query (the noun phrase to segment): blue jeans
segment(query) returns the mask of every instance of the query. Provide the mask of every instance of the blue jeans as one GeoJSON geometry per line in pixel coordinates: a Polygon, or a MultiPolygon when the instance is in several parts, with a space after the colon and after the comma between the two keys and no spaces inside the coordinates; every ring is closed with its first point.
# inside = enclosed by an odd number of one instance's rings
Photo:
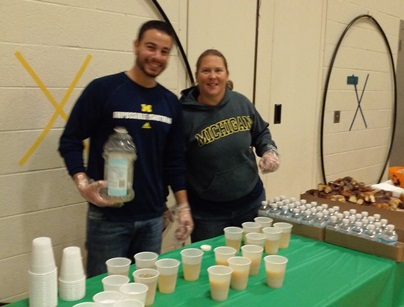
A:
{"type": "Polygon", "coordinates": [[[263,191],[261,195],[247,206],[243,208],[237,210],[231,211],[225,214],[221,214],[205,212],[201,213],[192,213],[194,224],[194,229],[191,235],[191,241],[195,242],[215,237],[224,234],[224,228],[230,226],[236,226],[241,227],[242,222],[251,221],[258,215],[258,211],[261,205],[261,203],[265,198],[265,191],[263,191]]]}
{"type": "Polygon", "coordinates": [[[87,216],[87,235],[86,239],[87,257],[87,278],[101,274],[107,271],[105,262],[109,259],[115,257],[126,257],[134,260],[134,254],[143,251],[152,251],[157,253],[161,252],[163,221],[162,217],[142,221],[126,222],[117,222],[107,220],[101,210],[90,205],[87,216]]]}

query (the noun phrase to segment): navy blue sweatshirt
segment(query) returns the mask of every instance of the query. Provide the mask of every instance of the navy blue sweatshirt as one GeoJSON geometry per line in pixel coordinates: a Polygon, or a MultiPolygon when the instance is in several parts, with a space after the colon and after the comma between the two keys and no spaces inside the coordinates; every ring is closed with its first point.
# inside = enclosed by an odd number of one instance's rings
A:
{"type": "Polygon", "coordinates": [[[104,160],[102,156],[104,144],[117,126],[125,127],[133,139],[137,149],[137,158],[135,162],[133,187],[135,192],[135,198],[120,208],[102,208],[110,220],[124,221],[143,220],[159,216],[164,212],[167,188],[169,184],[174,192],[185,189],[185,171],[182,110],[180,103],[175,95],[159,84],[152,88],[145,88],[137,84],[128,78],[125,73],[121,72],[113,75],[102,77],[93,81],[86,87],[73,108],[60,141],[59,151],[64,159],[68,171],[71,176],[79,172],[86,172],[89,178],[96,180],[104,179],[104,160]],[[89,139],[88,165],[84,166],[83,151],[83,143],[84,139],[89,139]]]}

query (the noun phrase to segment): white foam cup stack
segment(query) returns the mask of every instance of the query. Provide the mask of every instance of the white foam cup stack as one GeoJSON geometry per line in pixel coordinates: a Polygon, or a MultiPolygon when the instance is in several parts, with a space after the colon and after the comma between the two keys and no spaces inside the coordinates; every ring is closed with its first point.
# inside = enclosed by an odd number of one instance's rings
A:
{"type": "Polygon", "coordinates": [[[56,268],[51,239],[47,237],[37,237],[32,242],[32,249],[29,272],[29,307],[57,306],[58,297],[57,296],[57,266],[56,268]]]}
{"type": "Polygon", "coordinates": [[[69,301],[73,301],[81,299],[85,296],[85,284],[86,278],[82,261],[81,251],[79,247],[72,246],[64,248],[62,258],[59,280],[59,295],[62,300],[69,301]]]}
{"type": "Polygon", "coordinates": [[[48,237],[37,237],[32,242],[32,250],[30,262],[30,272],[36,274],[44,274],[52,272],[56,267],[52,246],[51,239],[48,237]]]}

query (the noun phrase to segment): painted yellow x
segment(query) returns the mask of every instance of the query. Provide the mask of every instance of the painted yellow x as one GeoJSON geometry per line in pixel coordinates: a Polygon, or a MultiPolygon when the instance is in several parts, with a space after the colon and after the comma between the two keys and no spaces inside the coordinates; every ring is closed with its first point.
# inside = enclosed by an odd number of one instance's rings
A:
{"type": "Polygon", "coordinates": [[[63,108],[71,94],[85,70],[89,63],[92,57],[91,55],[88,55],[72,82],[68,88],[63,98],[59,104],[53,96],[46,87],[42,81],[32,68],[24,58],[21,53],[17,51],[15,54],[17,58],[28,72],[51,103],[55,108],[55,112],[42,132],[33,144],[24,155],[19,162],[19,165],[24,165],[39,145],[50,130],[59,115],[65,120],[67,121],[68,117],[63,108]]]}

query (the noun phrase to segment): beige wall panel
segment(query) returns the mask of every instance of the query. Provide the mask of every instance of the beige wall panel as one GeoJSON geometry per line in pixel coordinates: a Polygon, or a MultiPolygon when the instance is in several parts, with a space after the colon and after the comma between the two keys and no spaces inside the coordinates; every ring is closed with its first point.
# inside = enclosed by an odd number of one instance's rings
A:
{"type": "MultiPolygon", "coordinates": [[[[352,110],[352,108],[357,106],[357,100],[353,86],[351,90],[347,89],[342,91],[329,90],[327,96],[327,105],[328,109],[333,110],[352,110]]],[[[366,108],[366,110],[375,110],[386,109],[391,110],[392,106],[391,102],[393,101],[393,93],[388,90],[373,90],[364,94],[361,103],[362,108],[366,108]]],[[[386,82],[386,77],[382,75],[376,74],[372,74],[374,80],[376,78],[380,80],[380,83],[386,82]]],[[[343,76],[347,77],[346,72],[343,76]]],[[[385,89],[389,88],[386,85],[385,89]]]]}
{"type": "MultiPolygon", "coordinates": [[[[340,116],[340,123],[333,123],[334,116],[334,112],[325,112],[325,124],[326,128],[324,131],[325,136],[334,134],[340,132],[348,132],[351,124],[356,113],[352,111],[341,111],[340,116]]],[[[367,124],[373,128],[371,129],[386,128],[390,128],[391,124],[392,114],[392,110],[377,110],[375,111],[365,111],[364,113],[367,124]]],[[[357,118],[355,121],[359,120],[362,124],[364,129],[364,126],[362,118],[358,110],[357,118]]]]}
{"type": "Polygon", "coordinates": [[[19,1],[11,5],[3,5],[1,10],[4,24],[8,24],[13,31],[6,31],[4,40],[12,42],[17,42],[27,44],[53,45],[74,48],[81,48],[115,50],[121,50],[131,51],[129,43],[137,32],[138,25],[146,20],[134,15],[120,14],[116,14],[101,10],[89,10],[76,7],[71,7],[59,5],[51,5],[38,2],[23,2],[19,1]],[[18,36],[13,35],[14,31],[19,32],[18,36]],[[41,22],[37,22],[40,18],[41,22]]]}
{"type": "Polygon", "coordinates": [[[348,174],[351,169],[360,169],[374,166],[379,164],[385,152],[385,148],[381,147],[377,148],[366,149],[354,151],[344,151],[339,154],[331,155],[327,157],[327,161],[330,165],[330,174],[340,173],[340,172],[348,174]],[[343,164],[339,163],[344,160],[343,164]]]}
{"type": "MultiPolygon", "coordinates": [[[[363,102],[373,100],[373,94],[379,95],[377,94],[382,91],[383,95],[391,94],[394,87],[393,78],[391,72],[368,71],[370,70],[362,71],[346,68],[334,68],[330,80],[328,88],[329,92],[327,95],[327,107],[329,102],[332,103],[330,98],[334,98],[338,93],[342,93],[342,95],[352,95],[348,102],[357,102],[354,86],[347,83],[347,77],[354,75],[358,77],[357,89],[359,94],[362,93],[363,87],[368,73],[369,75],[368,82],[366,86],[366,90],[363,98],[363,102]]],[[[391,105],[391,101],[386,101],[385,104],[387,106],[391,105]]]]}
{"type": "Polygon", "coordinates": [[[79,204],[46,210],[40,212],[32,213],[0,219],[0,242],[6,246],[14,246],[14,248],[4,248],[0,250],[0,259],[12,257],[21,254],[30,253],[32,240],[37,237],[45,236],[51,238],[53,246],[69,244],[69,242],[77,242],[80,238],[84,238],[85,230],[85,219],[87,208],[87,204],[81,203],[79,204]]]}
{"type": "MultiPolygon", "coordinates": [[[[349,171],[349,176],[368,185],[374,184],[375,182],[373,178],[379,178],[380,176],[380,169],[384,167],[383,166],[382,164],[379,164],[364,168],[357,169],[353,169],[349,171]]],[[[330,174],[328,181],[335,180],[347,176],[347,172],[339,172],[341,173],[330,174]]]]}
{"type": "MultiPolygon", "coordinates": [[[[321,67],[319,62],[321,49],[322,36],[323,2],[315,1],[275,1],[274,9],[271,76],[271,82],[269,86],[271,94],[271,104],[282,104],[282,123],[278,125],[271,125],[271,130],[275,137],[281,154],[281,167],[276,173],[268,175],[266,183],[267,193],[269,198],[283,194],[296,197],[303,191],[316,183],[314,171],[317,167],[315,160],[317,156],[316,144],[318,137],[317,129],[318,125],[317,111],[319,98],[318,86],[321,74],[321,67]],[[299,175],[295,172],[299,168],[299,175]]],[[[269,116],[272,122],[274,110],[272,106],[269,116]]],[[[260,29],[261,34],[266,29],[260,29]]]]}
{"type": "Polygon", "coordinates": [[[31,152],[32,145],[35,145],[43,130],[44,129],[39,130],[27,130],[20,132],[0,132],[0,141],[7,145],[2,150],[3,154],[0,159],[1,165],[0,174],[6,174],[36,170],[50,169],[64,166],[63,161],[59,155],[58,150],[60,131],[51,130],[43,139],[38,142],[38,146],[31,152]],[[20,165],[20,163],[24,158],[25,163],[20,165]]]}
{"type": "Polygon", "coordinates": [[[369,148],[372,147],[386,146],[385,140],[388,139],[390,132],[390,128],[385,128],[383,129],[371,130],[369,129],[353,130],[349,132],[344,132],[333,135],[329,137],[328,136],[324,138],[324,147],[325,149],[324,154],[327,155],[345,151],[351,151],[369,148]]]}
{"type": "Polygon", "coordinates": [[[230,79],[234,82],[235,90],[241,92],[252,100],[253,82],[253,77],[255,33],[255,19],[256,5],[255,1],[233,0],[194,0],[189,2],[188,39],[188,57],[191,68],[195,73],[195,65],[198,57],[204,50],[212,48],[217,49],[223,53],[228,62],[230,74],[230,79]]]}
{"type": "MultiPolygon", "coordinates": [[[[58,102],[62,100],[68,88],[76,77],[80,76],[76,85],[75,90],[81,89],[89,83],[94,78],[107,74],[115,73],[119,71],[128,69],[133,63],[133,55],[132,50],[122,52],[103,50],[97,50],[70,48],[65,48],[58,46],[38,46],[15,44],[9,44],[3,49],[5,53],[1,55],[0,62],[6,70],[0,77],[0,82],[6,86],[19,88],[30,87],[40,90],[37,84],[27,70],[16,56],[16,52],[20,53],[27,63],[58,102]],[[89,55],[91,57],[83,73],[79,75],[79,71],[84,64],[89,55]]],[[[126,42],[131,47],[135,35],[126,42]]],[[[48,101],[44,94],[43,99],[48,101]]]]}
{"type": "Polygon", "coordinates": [[[10,302],[14,300],[21,299],[28,296],[28,278],[29,258],[29,254],[20,254],[20,255],[0,260],[0,271],[2,275],[2,278],[0,278],[0,289],[3,289],[0,293],[0,302],[10,302]],[[19,277],[14,279],[13,276],[19,277]]]}
{"type": "Polygon", "coordinates": [[[77,190],[64,168],[58,169],[18,174],[12,175],[0,176],[0,195],[2,195],[2,206],[0,206],[0,217],[8,217],[22,214],[35,212],[43,210],[54,209],[73,204],[83,203],[83,199],[77,190]]]}
{"type": "Polygon", "coordinates": [[[327,20],[331,20],[336,21],[342,24],[346,24],[355,18],[360,15],[367,14],[369,10],[365,7],[362,7],[351,3],[351,1],[341,0],[327,0],[327,20]]]}
{"type": "MultiPolygon", "coordinates": [[[[74,102],[81,93],[81,89],[74,90],[63,108],[63,112],[57,109],[44,94],[40,89],[33,87],[22,90],[17,88],[10,88],[0,91],[0,106],[2,110],[0,114],[0,131],[19,131],[21,136],[22,131],[31,130],[36,130],[35,132],[38,136],[49,124],[49,128],[57,128],[64,127],[66,123],[66,118],[69,116],[70,110],[74,102]],[[55,119],[51,119],[55,116],[55,119]]],[[[65,95],[66,89],[51,89],[52,96],[55,98],[57,104],[60,104],[62,100],[57,98],[65,95]]],[[[18,137],[18,134],[13,137],[18,137]]]]}

